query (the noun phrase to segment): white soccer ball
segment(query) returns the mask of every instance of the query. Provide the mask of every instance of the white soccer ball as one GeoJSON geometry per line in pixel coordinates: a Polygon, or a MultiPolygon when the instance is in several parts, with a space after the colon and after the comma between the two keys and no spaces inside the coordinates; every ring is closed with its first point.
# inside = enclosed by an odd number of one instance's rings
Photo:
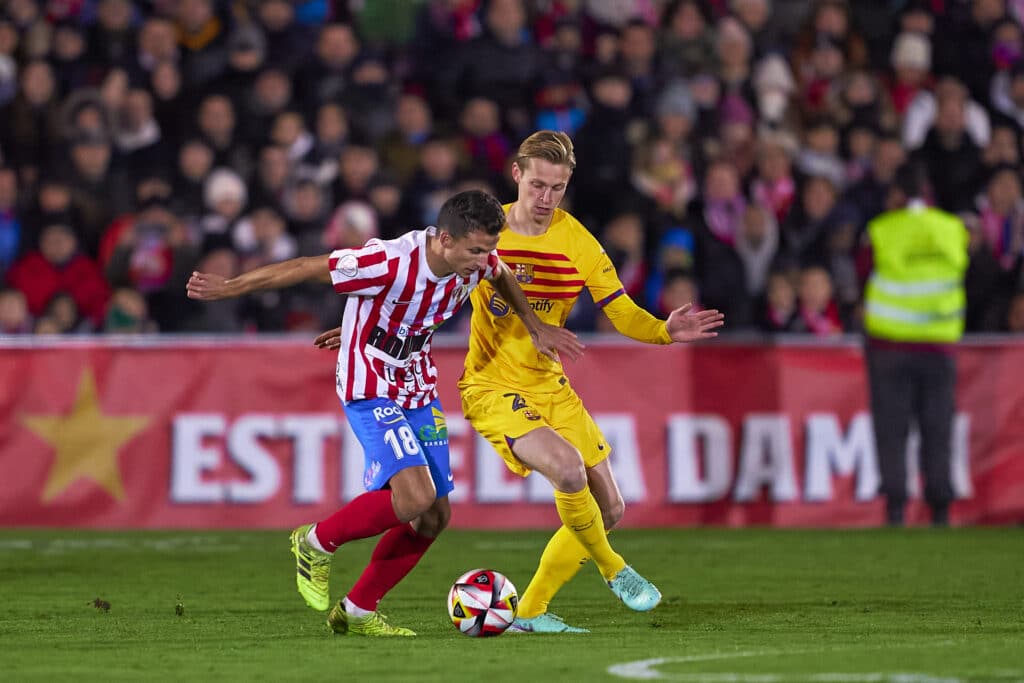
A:
{"type": "Polygon", "coordinates": [[[448,611],[452,622],[461,633],[474,637],[486,637],[500,635],[511,625],[516,615],[518,603],[518,595],[515,587],[509,579],[497,571],[485,569],[474,569],[460,576],[451,587],[448,597],[448,611]]]}

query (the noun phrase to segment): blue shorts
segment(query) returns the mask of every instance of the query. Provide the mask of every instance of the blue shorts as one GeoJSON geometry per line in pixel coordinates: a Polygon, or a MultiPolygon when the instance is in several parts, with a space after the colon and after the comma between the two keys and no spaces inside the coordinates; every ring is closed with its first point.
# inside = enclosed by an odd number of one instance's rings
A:
{"type": "Polygon", "coordinates": [[[405,468],[424,465],[428,467],[439,498],[447,496],[454,488],[450,464],[447,425],[439,400],[417,409],[404,409],[390,399],[374,398],[354,401],[344,406],[347,420],[363,448],[365,465],[363,484],[367,491],[383,489],[396,473],[405,468]]]}

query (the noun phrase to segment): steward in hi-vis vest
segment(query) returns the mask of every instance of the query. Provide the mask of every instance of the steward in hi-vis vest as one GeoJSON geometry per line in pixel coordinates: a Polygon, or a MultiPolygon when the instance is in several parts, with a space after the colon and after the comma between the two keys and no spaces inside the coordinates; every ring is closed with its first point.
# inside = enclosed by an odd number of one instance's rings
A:
{"type": "Polygon", "coordinates": [[[964,277],[968,262],[968,231],[957,216],[925,205],[926,180],[923,170],[908,164],[897,171],[887,204],[889,209],[867,225],[875,266],[865,289],[865,352],[877,454],[889,525],[903,525],[908,491],[906,452],[911,426],[916,424],[920,437],[920,469],[925,479],[924,497],[931,510],[932,524],[948,525],[949,506],[953,497],[951,477],[951,438],[955,407],[956,366],[952,347],[963,335],[966,303],[964,277]]]}

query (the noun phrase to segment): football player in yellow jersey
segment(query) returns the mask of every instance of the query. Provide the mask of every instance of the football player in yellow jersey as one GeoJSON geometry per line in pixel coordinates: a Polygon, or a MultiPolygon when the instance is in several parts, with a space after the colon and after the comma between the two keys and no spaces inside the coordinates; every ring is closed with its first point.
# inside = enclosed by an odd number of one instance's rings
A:
{"type": "MultiPolygon", "coordinates": [[[[526,329],[492,287],[485,283],[473,292],[470,346],[459,385],[465,418],[496,448],[510,470],[524,477],[535,469],[551,482],[562,525],[545,547],[537,571],[523,595],[512,632],[581,632],[547,611],[551,598],[591,557],[614,594],[636,611],[652,610],[662,599],[656,587],[633,570],[609,543],[607,532],[623,517],[624,503],[607,458],[611,448],[569,383],[560,363],[536,353],[526,329]]],[[[565,133],[545,130],[534,133],[521,144],[511,174],[518,188],[517,201],[506,206],[507,224],[499,235],[498,254],[514,272],[532,307],[545,323],[563,325],[584,286],[620,333],[639,341],[657,344],[694,341],[716,336],[714,329],[723,324],[723,315],[714,309],[689,314],[689,305],[673,311],[665,322],[649,314],[628,297],[609,257],[591,233],[570,214],[558,208],[576,164],[572,142],[565,133]]]]}

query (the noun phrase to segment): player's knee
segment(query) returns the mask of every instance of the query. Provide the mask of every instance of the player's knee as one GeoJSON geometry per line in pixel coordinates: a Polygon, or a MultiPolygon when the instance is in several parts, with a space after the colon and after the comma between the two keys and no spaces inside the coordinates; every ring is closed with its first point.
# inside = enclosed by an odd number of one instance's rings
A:
{"type": "Polygon", "coordinates": [[[621,520],[624,514],[625,506],[623,499],[619,496],[607,506],[602,508],[602,517],[606,531],[614,528],[621,520]]]}
{"type": "Polygon", "coordinates": [[[580,491],[587,485],[586,469],[581,456],[575,448],[568,447],[556,459],[551,469],[550,476],[551,482],[556,489],[568,493],[580,491]]]}
{"type": "Polygon", "coordinates": [[[431,486],[409,491],[405,491],[395,497],[395,508],[396,516],[403,522],[409,522],[425,514],[433,504],[436,496],[435,489],[431,486]]]}
{"type": "Polygon", "coordinates": [[[448,526],[450,519],[450,508],[438,509],[435,507],[422,515],[413,523],[417,534],[427,538],[437,538],[444,529],[448,526]]]}

